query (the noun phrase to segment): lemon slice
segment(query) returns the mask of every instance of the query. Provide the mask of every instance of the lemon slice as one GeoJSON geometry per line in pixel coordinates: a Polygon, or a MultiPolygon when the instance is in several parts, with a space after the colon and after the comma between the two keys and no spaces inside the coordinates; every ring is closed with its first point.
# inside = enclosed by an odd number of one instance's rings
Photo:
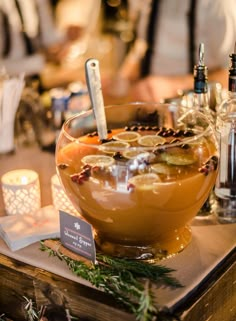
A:
{"type": "Polygon", "coordinates": [[[166,153],[165,156],[165,161],[170,164],[175,165],[185,166],[186,165],[190,165],[196,162],[196,158],[191,154],[170,154],[166,153]]]}
{"type": "Polygon", "coordinates": [[[146,173],[148,174],[143,174],[137,175],[129,179],[128,182],[129,187],[134,187],[141,190],[149,190],[153,189],[153,184],[161,181],[158,175],[154,173],[146,173]]]}
{"type": "Polygon", "coordinates": [[[81,160],[83,164],[92,166],[107,167],[113,165],[114,161],[114,159],[112,157],[104,155],[86,155],[86,156],[81,159],[83,160],[81,160]]]}
{"type": "Polygon", "coordinates": [[[101,150],[106,153],[111,154],[113,154],[122,150],[129,147],[130,146],[128,142],[120,141],[111,141],[106,143],[105,143],[100,146],[100,150],[101,150]]]}
{"type": "Polygon", "coordinates": [[[143,153],[143,151],[137,150],[133,149],[135,150],[127,150],[123,152],[122,153],[123,157],[128,158],[126,159],[131,159],[136,158],[139,154],[143,153]]]}
{"type": "Polygon", "coordinates": [[[159,144],[162,144],[166,142],[165,138],[162,137],[157,135],[144,135],[146,136],[141,136],[138,140],[138,142],[140,145],[149,147],[153,147],[159,144]]]}
{"type": "Polygon", "coordinates": [[[112,138],[118,141],[133,142],[139,139],[140,135],[140,134],[134,131],[123,131],[125,132],[121,132],[113,136],[112,138]]]}
{"type": "Polygon", "coordinates": [[[171,172],[170,166],[165,163],[156,163],[152,165],[151,166],[151,170],[154,172],[158,174],[170,175],[172,171],[171,172]]]}

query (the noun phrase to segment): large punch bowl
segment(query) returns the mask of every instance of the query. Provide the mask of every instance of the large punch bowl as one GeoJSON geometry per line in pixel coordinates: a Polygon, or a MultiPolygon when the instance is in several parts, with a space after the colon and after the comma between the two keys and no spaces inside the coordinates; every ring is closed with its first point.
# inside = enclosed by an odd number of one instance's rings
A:
{"type": "Polygon", "coordinates": [[[76,115],[66,121],[63,126],[57,142],[56,155],[56,161],[57,171],[66,192],[73,205],[78,209],[85,220],[93,226],[97,248],[107,254],[114,256],[133,259],[159,259],[171,256],[183,250],[191,240],[191,230],[188,225],[205,202],[215,182],[218,168],[218,149],[214,130],[209,121],[202,113],[192,110],[182,114],[180,108],[173,104],[129,103],[130,104],[107,106],[105,110],[107,120],[108,136],[106,140],[100,141],[97,132],[96,122],[92,110],[82,114],[76,115]]]}

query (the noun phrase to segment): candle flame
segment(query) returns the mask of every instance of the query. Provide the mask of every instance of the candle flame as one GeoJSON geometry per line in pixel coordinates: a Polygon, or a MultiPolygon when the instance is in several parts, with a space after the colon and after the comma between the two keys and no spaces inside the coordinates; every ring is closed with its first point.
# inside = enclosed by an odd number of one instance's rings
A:
{"type": "Polygon", "coordinates": [[[21,179],[21,183],[23,184],[27,184],[28,182],[28,177],[26,176],[22,176],[21,179]]]}

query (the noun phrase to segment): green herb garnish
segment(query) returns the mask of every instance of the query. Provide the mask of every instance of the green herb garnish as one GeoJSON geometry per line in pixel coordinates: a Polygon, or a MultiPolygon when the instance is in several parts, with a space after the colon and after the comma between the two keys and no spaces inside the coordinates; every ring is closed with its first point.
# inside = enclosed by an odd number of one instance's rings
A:
{"type": "MultiPolygon", "coordinates": [[[[150,321],[159,316],[159,309],[155,304],[152,289],[152,285],[161,286],[165,286],[177,288],[182,286],[178,280],[170,275],[174,270],[164,266],[149,263],[141,261],[129,260],[110,257],[97,252],[97,264],[88,265],[81,261],[72,259],[58,250],[56,251],[45,245],[44,241],[41,242],[41,250],[46,252],[51,256],[55,256],[64,261],[72,272],[78,276],[88,281],[94,286],[113,296],[126,310],[134,314],[137,320],[142,321],[150,321]]],[[[160,320],[159,317],[155,320],[160,320]]]]}

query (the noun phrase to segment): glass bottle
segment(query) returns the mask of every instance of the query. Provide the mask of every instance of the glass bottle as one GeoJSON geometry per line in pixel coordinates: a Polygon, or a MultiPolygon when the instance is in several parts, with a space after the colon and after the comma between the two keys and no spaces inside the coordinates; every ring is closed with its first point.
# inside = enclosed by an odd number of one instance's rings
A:
{"type": "Polygon", "coordinates": [[[228,85],[228,97],[219,107],[217,114],[217,119],[216,128],[219,139],[220,153],[220,163],[219,172],[215,188],[215,193],[217,197],[217,204],[216,213],[220,222],[236,223],[236,43],[235,45],[234,52],[230,56],[230,61],[228,85]]]}
{"type": "Polygon", "coordinates": [[[193,108],[198,110],[206,115],[206,116],[210,118],[211,122],[214,123],[214,114],[209,105],[208,81],[208,69],[207,67],[204,63],[204,44],[200,42],[199,49],[199,60],[198,64],[194,66],[194,87],[193,104],[193,108]]]}
{"type": "MultiPolygon", "coordinates": [[[[194,85],[193,104],[193,108],[198,110],[204,114],[209,118],[213,124],[215,120],[214,112],[210,109],[209,104],[208,81],[208,69],[204,62],[204,44],[200,42],[199,49],[199,60],[198,64],[194,66],[194,85]]],[[[211,216],[213,212],[214,194],[211,192],[208,197],[208,198],[198,213],[196,218],[205,218],[211,216]]]]}

